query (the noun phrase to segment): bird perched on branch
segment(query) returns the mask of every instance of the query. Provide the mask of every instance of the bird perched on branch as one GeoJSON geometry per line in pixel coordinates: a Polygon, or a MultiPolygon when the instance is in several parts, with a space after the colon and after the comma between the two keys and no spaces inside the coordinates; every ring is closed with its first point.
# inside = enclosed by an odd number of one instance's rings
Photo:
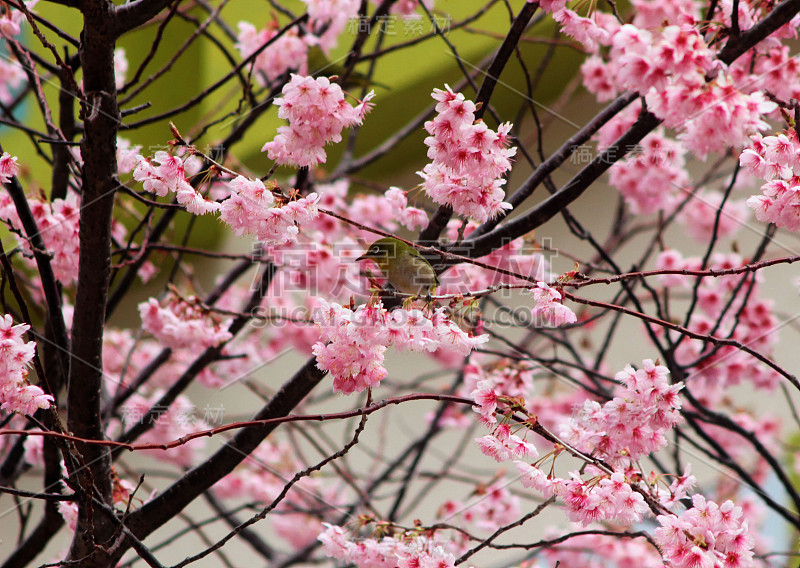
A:
{"type": "Polygon", "coordinates": [[[430,263],[420,253],[417,249],[398,239],[391,237],[384,237],[372,243],[364,254],[357,258],[356,261],[367,260],[373,260],[378,266],[389,284],[399,292],[421,296],[429,296],[439,283],[439,279],[430,263]]]}

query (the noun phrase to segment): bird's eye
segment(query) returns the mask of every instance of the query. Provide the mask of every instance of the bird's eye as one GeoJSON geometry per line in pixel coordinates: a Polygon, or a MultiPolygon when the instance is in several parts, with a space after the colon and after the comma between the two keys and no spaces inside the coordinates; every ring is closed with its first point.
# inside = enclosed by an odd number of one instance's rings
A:
{"type": "Polygon", "coordinates": [[[370,252],[373,254],[378,254],[379,252],[379,248],[376,246],[372,248],[370,252]]]}

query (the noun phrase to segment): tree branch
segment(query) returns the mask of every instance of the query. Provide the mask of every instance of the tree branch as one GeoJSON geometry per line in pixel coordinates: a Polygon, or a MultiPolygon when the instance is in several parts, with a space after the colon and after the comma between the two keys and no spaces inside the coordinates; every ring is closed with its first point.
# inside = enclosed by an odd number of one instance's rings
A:
{"type": "Polygon", "coordinates": [[[125,33],[146,23],[157,15],[170,4],[173,0],[136,0],[116,7],[114,11],[114,16],[111,31],[115,38],[119,37],[125,33]]]}

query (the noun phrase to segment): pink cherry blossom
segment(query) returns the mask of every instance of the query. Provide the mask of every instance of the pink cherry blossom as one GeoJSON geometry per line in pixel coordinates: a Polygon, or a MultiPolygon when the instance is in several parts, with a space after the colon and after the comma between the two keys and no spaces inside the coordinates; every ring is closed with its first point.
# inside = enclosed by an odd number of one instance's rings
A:
{"type": "Polygon", "coordinates": [[[323,147],[332,142],[340,142],[342,129],[362,124],[364,117],[373,104],[369,102],[374,96],[373,90],[355,108],[346,101],[342,88],[325,77],[315,78],[292,74],[290,82],[284,86],[282,92],[284,96],[275,100],[275,104],[279,105],[279,117],[289,120],[289,126],[279,127],[277,137],[263,146],[262,151],[267,151],[270,158],[280,164],[288,164],[300,167],[309,167],[326,161],[327,156],[323,147]]]}
{"type": "Polygon", "coordinates": [[[136,168],[138,161],[137,157],[141,151],[142,147],[141,145],[132,145],[130,141],[124,138],[118,137],[117,140],[117,165],[119,173],[126,174],[131,172],[136,168]]]}
{"type": "MultiPolygon", "coordinates": [[[[291,28],[285,32],[268,47],[264,49],[256,56],[252,67],[257,80],[263,85],[267,85],[284,74],[288,71],[296,71],[301,74],[307,74],[307,62],[308,42],[299,36],[297,28],[291,28]]],[[[248,58],[270,40],[278,34],[277,24],[258,31],[252,24],[246,22],[239,22],[238,26],[239,30],[236,46],[244,60],[248,58]]]]}
{"type": "Polygon", "coordinates": [[[566,9],[562,9],[553,13],[553,19],[560,23],[562,27],[562,32],[572,37],[581,43],[585,48],[591,52],[596,50],[599,44],[604,44],[608,42],[608,32],[597,25],[593,19],[580,16],[572,10],[566,9]]]}
{"type": "Polygon", "coordinates": [[[766,181],[761,187],[761,194],[752,196],[746,201],[747,206],[754,210],[758,221],[773,223],[779,227],[784,227],[792,231],[800,231],[800,165],[800,148],[794,128],[774,136],[751,136],[751,147],[744,150],[740,156],[740,164],[755,176],[766,181]]]}
{"type": "Polygon", "coordinates": [[[581,451],[604,457],[612,463],[626,463],[658,450],[666,444],[665,433],[679,422],[681,403],[678,393],[683,387],[682,383],[670,384],[667,378],[669,373],[666,367],[654,364],[652,360],[643,360],[643,369],[635,370],[629,365],[614,378],[624,386],[612,400],[602,405],[594,401],[587,400],[582,408],[572,420],[562,426],[561,436],[581,451]]]}
{"type": "Polygon", "coordinates": [[[488,380],[483,380],[478,382],[477,388],[471,393],[471,397],[475,400],[476,405],[472,408],[481,415],[482,419],[485,423],[491,424],[497,422],[494,414],[497,408],[498,396],[497,392],[495,392],[493,382],[488,380]]]}
{"type": "Polygon", "coordinates": [[[416,309],[396,309],[389,313],[380,303],[363,305],[353,310],[318,298],[318,307],[314,311],[314,318],[320,330],[320,341],[314,344],[312,351],[317,358],[317,367],[330,372],[334,380],[334,391],[346,394],[362,391],[378,385],[388,374],[383,364],[385,352],[389,346],[394,346],[399,352],[404,350],[433,352],[439,349],[450,350],[465,356],[474,348],[489,339],[487,335],[473,337],[463,331],[444,314],[444,308],[440,308],[429,314],[416,309]]]}
{"type": "Polygon", "coordinates": [[[114,52],[114,61],[115,83],[117,89],[121,89],[125,84],[126,76],[129,64],[126,56],[126,52],[124,48],[116,48],[114,52]]]}
{"type": "Polygon", "coordinates": [[[753,538],[749,533],[747,521],[743,519],[742,510],[729,500],[718,506],[714,501],[708,501],[701,495],[697,494],[692,498],[693,506],[678,516],[672,515],[659,515],[657,519],[662,526],[655,529],[655,539],[665,560],[676,568],[694,568],[698,566],[740,568],[753,566],[753,538]]]}
{"type": "Polygon", "coordinates": [[[184,161],[181,157],[159,150],[152,158],[144,158],[140,156],[133,174],[134,179],[143,183],[143,189],[159,196],[165,196],[170,192],[176,192],[177,201],[193,214],[198,215],[219,211],[220,204],[209,200],[199,194],[195,188],[185,178],[191,174],[186,170],[190,160],[184,161]]]}
{"type": "Polygon", "coordinates": [[[392,208],[392,212],[396,219],[404,226],[410,230],[415,230],[424,229],[428,224],[428,215],[424,210],[413,207],[409,207],[406,193],[399,188],[393,187],[385,192],[385,197],[389,202],[392,208]]]}
{"type": "Polygon", "coordinates": [[[430,136],[424,140],[428,148],[428,156],[433,161],[417,173],[424,179],[423,186],[428,195],[437,203],[451,205],[457,214],[473,218],[481,222],[511,207],[503,201],[505,195],[502,187],[505,183],[503,176],[511,169],[511,160],[517,148],[509,148],[511,123],[500,124],[496,133],[490,129],[481,121],[475,122],[475,105],[460,93],[454,93],[446,84],[446,92],[435,88],[432,97],[439,102],[435,106],[438,116],[424,125],[430,136]]]}
{"type": "Polygon", "coordinates": [[[532,289],[535,305],[531,312],[534,318],[540,325],[557,327],[577,322],[577,316],[566,306],[561,303],[562,301],[561,293],[543,282],[537,282],[537,288],[532,289]]]}
{"type": "Polygon", "coordinates": [[[233,336],[227,330],[230,321],[222,321],[197,303],[195,298],[182,299],[178,297],[174,297],[162,306],[154,297],[138,305],[143,329],[152,334],[166,347],[178,349],[215,347],[228,340],[233,336]]]}
{"type": "Polygon", "coordinates": [[[686,232],[696,240],[704,243],[709,241],[714,233],[719,238],[733,236],[748,220],[749,212],[743,200],[728,199],[722,208],[723,194],[717,191],[699,191],[694,193],[692,198],[683,209],[678,217],[679,222],[685,227],[686,232]]]}
{"type": "Polygon", "coordinates": [[[8,152],[4,152],[0,158],[0,183],[6,183],[10,181],[10,178],[16,176],[18,171],[17,156],[12,157],[8,152]]]}
{"type": "Polygon", "coordinates": [[[269,244],[283,244],[293,241],[299,232],[299,227],[307,224],[319,214],[316,207],[318,195],[313,193],[280,206],[276,205],[275,197],[271,191],[275,186],[269,188],[259,179],[252,180],[239,176],[229,183],[230,195],[220,206],[220,219],[232,228],[237,235],[249,234],[256,235],[259,240],[269,244]]]}
{"type": "MultiPolygon", "coordinates": [[[[51,202],[36,197],[29,200],[31,210],[47,250],[52,256],[51,263],[55,277],[65,284],[70,284],[77,279],[78,271],[79,240],[78,235],[80,211],[79,195],[70,192],[65,199],[56,199],[51,202]]],[[[0,194],[0,218],[8,220],[11,225],[19,233],[15,233],[21,249],[30,251],[29,241],[18,236],[25,231],[9,194],[0,194]]],[[[115,232],[115,236],[120,236],[119,229],[123,229],[121,225],[115,223],[112,228],[115,232]]]]}
{"type": "Polygon", "coordinates": [[[660,211],[672,211],[676,205],[682,191],[688,184],[689,177],[685,165],[685,150],[677,141],[670,138],[665,134],[664,129],[659,128],[648,135],[626,158],[615,163],[610,170],[609,182],[624,196],[632,212],[637,213],[650,214],[660,211]]]}
{"type": "MultiPolygon", "coordinates": [[[[26,21],[26,17],[23,11],[9,6],[0,15],[0,36],[11,39],[18,35],[21,31],[21,24],[26,21]]],[[[38,2],[38,0],[29,0],[24,3],[28,11],[32,11],[38,2]]]]}
{"type": "Polygon", "coordinates": [[[0,57],[0,102],[7,104],[13,103],[14,97],[14,91],[18,89],[26,79],[25,73],[18,63],[12,60],[10,62],[0,57]]]}
{"type": "Polygon", "coordinates": [[[28,342],[23,339],[23,335],[30,327],[26,324],[13,325],[13,321],[10,315],[6,314],[0,318],[0,409],[10,412],[32,415],[39,409],[49,408],[54,399],[37,386],[30,385],[28,381],[28,367],[34,356],[36,346],[34,342],[28,342]]]}

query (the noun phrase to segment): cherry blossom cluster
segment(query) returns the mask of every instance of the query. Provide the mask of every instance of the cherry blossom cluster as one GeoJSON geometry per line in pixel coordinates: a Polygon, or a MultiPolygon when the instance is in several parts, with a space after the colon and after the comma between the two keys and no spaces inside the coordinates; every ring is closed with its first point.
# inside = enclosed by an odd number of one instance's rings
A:
{"type": "Polygon", "coordinates": [[[561,436],[582,452],[596,456],[615,464],[625,464],[657,451],[666,444],[665,434],[680,421],[681,400],[678,394],[683,387],[683,383],[670,384],[666,367],[654,364],[653,360],[645,359],[642,364],[642,368],[637,370],[629,365],[614,377],[623,386],[612,400],[602,405],[595,401],[586,401],[583,407],[571,421],[562,426],[561,436]]]}
{"type": "Polygon", "coordinates": [[[39,409],[49,408],[54,399],[37,386],[28,384],[28,372],[27,368],[34,356],[35,350],[35,342],[26,342],[22,336],[31,327],[26,324],[13,325],[13,321],[11,315],[5,314],[0,321],[0,409],[9,412],[17,412],[28,415],[32,415],[39,409]]]}
{"type": "Polygon", "coordinates": [[[385,192],[385,198],[390,203],[394,217],[405,227],[412,231],[425,228],[428,224],[428,217],[425,211],[421,209],[408,206],[407,192],[396,187],[392,187],[385,192]]]}
{"type": "MultiPolygon", "coordinates": [[[[247,327],[230,340],[226,340],[223,329],[227,327],[228,322],[221,322],[213,316],[209,316],[206,321],[202,320],[203,309],[196,305],[188,307],[198,311],[197,333],[203,335],[203,342],[215,335],[225,341],[221,354],[222,359],[204,368],[196,377],[196,382],[207,388],[217,388],[234,383],[288,347],[292,347],[310,355],[310,347],[317,338],[314,327],[308,324],[295,326],[290,334],[284,328],[277,329],[272,333],[265,333],[271,329],[256,324],[247,327]]],[[[103,374],[108,392],[115,392],[133,382],[159,355],[167,347],[175,349],[172,345],[166,344],[158,337],[139,337],[130,330],[110,328],[103,335],[103,374]]],[[[146,384],[138,389],[138,393],[148,396],[156,389],[168,389],[197,358],[196,344],[189,349],[181,348],[173,350],[169,358],[151,375],[146,384]]],[[[246,285],[232,287],[215,303],[215,307],[229,312],[239,311],[248,302],[252,292],[246,285]]],[[[142,304],[145,309],[154,311],[157,319],[175,321],[175,317],[168,303],[165,308],[149,304],[142,304]]],[[[279,303],[271,294],[264,297],[264,303],[273,306],[279,303]]],[[[186,310],[186,306],[177,306],[173,309],[178,313],[186,310]]]]}
{"type": "Polygon", "coordinates": [[[342,527],[325,523],[325,532],[319,535],[318,540],[323,544],[323,549],[328,556],[360,568],[453,568],[455,564],[455,556],[420,536],[395,538],[386,536],[381,539],[371,538],[354,538],[342,527]]]}
{"type": "Polygon", "coordinates": [[[290,201],[282,206],[276,203],[276,199],[272,192],[273,186],[268,187],[259,179],[252,180],[239,176],[228,183],[231,192],[230,197],[221,203],[220,219],[231,227],[237,235],[248,234],[256,235],[259,240],[268,244],[282,244],[292,241],[299,232],[298,226],[307,225],[318,213],[316,206],[318,198],[316,193],[290,201]]]}
{"type": "Polygon", "coordinates": [[[319,368],[331,373],[334,379],[333,390],[345,394],[362,391],[378,385],[388,374],[383,364],[385,352],[389,346],[394,346],[397,351],[422,351],[433,352],[439,349],[450,350],[465,356],[476,346],[489,340],[487,335],[474,337],[463,331],[445,315],[443,307],[428,313],[418,309],[396,309],[390,312],[379,302],[363,305],[354,310],[320,299],[313,317],[320,330],[320,339],[312,348],[319,368]]]}
{"type": "Polygon", "coordinates": [[[800,146],[795,129],[788,129],[782,133],[772,136],[752,135],[750,146],[741,153],[739,160],[740,164],[755,177],[766,181],[761,187],[761,194],[750,197],[746,204],[755,211],[758,221],[769,222],[792,231],[800,230],[800,146]]]}
{"type": "MultiPolygon", "coordinates": [[[[71,193],[64,199],[56,199],[51,202],[40,198],[29,199],[30,208],[45,246],[51,255],[51,264],[55,277],[67,285],[77,280],[78,272],[79,239],[78,235],[80,211],[79,197],[75,193],[71,193]]],[[[5,192],[0,195],[0,218],[8,221],[17,234],[20,245],[25,251],[30,251],[30,243],[19,235],[25,234],[22,223],[17,214],[15,206],[9,194],[5,192]]],[[[122,229],[121,224],[114,229],[122,229]]]]}
{"type": "MultiPolygon", "coordinates": [[[[490,435],[486,435],[475,440],[483,454],[500,463],[517,459],[536,459],[539,455],[534,445],[516,434],[512,433],[514,431],[509,424],[504,423],[497,426],[490,435]]],[[[497,404],[496,394],[490,386],[481,382],[473,393],[473,397],[476,403],[476,408],[480,413],[482,418],[486,423],[486,416],[490,409],[497,404]]]]}
{"type": "Polygon", "coordinates": [[[532,371],[527,364],[511,365],[507,365],[487,371],[475,363],[470,363],[464,367],[465,378],[462,393],[466,394],[476,402],[472,409],[478,413],[483,424],[492,427],[497,423],[496,415],[504,416],[504,422],[496,428],[493,434],[476,440],[484,453],[499,462],[507,461],[516,457],[537,456],[536,448],[512,433],[511,428],[505,421],[516,410],[525,411],[525,397],[533,392],[532,371]]]}
{"type": "MultiPolygon", "coordinates": [[[[625,525],[629,525],[639,522],[648,513],[649,508],[642,495],[632,487],[632,481],[627,474],[616,471],[609,474],[592,465],[584,467],[583,473],[589,479],[582,479],[580,472],[572,471],[569,479],[561,478],[546,473],[540,468],[523,461],[515,461],[523,487],[539,490],[545,497],[557,496],[563,500],[565,512],[569,520],[586,526],[594,522],[611,521],[625,525]]],[[[631,472],[634,481],[638,480],[638,472],[631,472]]]]}
{"type": "MultiPolygon", "coordinates": [[[[602,566],[609,566],[647,568],[664,568],[664,562],[657,550],[643,538],[620,538],[608,535],[590,534],[576,534],[564,542],[546,548],[543,552],[550,566],[576,566],[598,568],[602,566]],[[603,559],[603,565],[596,560],[603,559]]],[[[562,534],[551,530],[545,538],[557,538],[562,534]]]]}
{"type": "Polygon", "coordinates": [[[143,182],[143,189],[161,197],[165,196],[170,192],[176,193],[176,198],[179,204],[183,205],[188,211],[196,215],[203,215],[207,213],[215,212],[220,209],[220,204],[205,198],[185,179],[192,174],[186,169],[187,165],[181,157],[164,151],[159,151],[151,158],[137,157],[138,162],[133,172],[133,176],[136,181],[143,182]]]}
{"type": "Polygon", "coordinates": [[[466,216],[482,222],[512,207],[503,201],[505,194],[502,187],[505,183],[504,175],[511,169],[511,159],[515,154],[517,148],[508,148],[510,141],[509,132],[512,126],[509,122],[501,124],[496,132],[488,128],[484,122],[475,120],[476,105],[459,93],[455,93],[445,84],[446,90],[434,89],[432,96],[437,102],[435,109],[438,114],[433,120],[425,123],[425,129],[431,135],[424,140],[428,148],[427,156],[433,161],[418,174],[424,179],[423,188],[435,203],[450,205],[457,214],[466,216]]]}
{"type": "Polygon", "coordinates": [[[232,336],[227,330],[231,321],[221,321],[200,304],[194,297],[185,299],[173,295],[162,307],[154,297],[138,305],[143,329],[156,337],[166,347],[177,349],[191,349],[214,347],[229,340],[232,336]]]}
{"type": "MultiPolygon", "coordinates": [[[[584,471],[590,478],[585,481],[578,472],[571,473],[569,480],[546,474],[539,465],[531,465],[528,461],[537,459],[539,454],[533,444],[514,432],[514,428],[530,433],[527,423],[518,422],[514,427],[510,421],[512,412],[519,410],[526,414],[521,397],[515,399],[500,394],[495,387],[495,382],[488,379],[479,381],[471,396],[475,402],[474,409],[480,414],[482,423],[494,427],[491,434],[475,439],[481,452],[499,462],[515,461],[523,486],[541,491],[548,497],[555,495],[564,499],[566,514],[570,520],[587,525],[595,521],[612,520],[626,524],[637,523],[648,510],[643,497],[632,488],[626,475],[621,472],[607,473],[594,466],[587,466],[584,471]],[[502,414],[504,418],[502,423],[496,426],[495,414],[502,414]]],[[[630,475],[636,477],[637,473],[630,471],[630,475]]]]}
{"type": "Polygon", "coordinates": [[[142,149],[142,145],[132,145],[128,139],[117,137],[117,162],[118,172],[121,174],[127,174],[133,172],[137,165],[139,160],[138,157],[142,149]]]}
{"type": "MultiPolygon", "coordinates": [[[[652,132],[623,159],[616,162],[609,171],[609,181],[625,198],[632,213],[652,214],[659,211],[672,212],[681,202],[685,201],[688,193],[693,193],[692,198],[687,201],[678,219],[690,235],[699,240],[705,240],[713,233],[716,225],[716,236],[721,237],[733,235],[748,218],[745,206],[741,200],[728,199],[717,222],[716,208],[722,204],[722,196],[716,191],[692,191],[685,159],[687,148],[686,144],[668,136],[664,128],[658,128],[652,132]]],[[[613,144],[635,121],[641,105],[636,103],[612,119],[598,133],[598,150],[603,151],[613,144]]]]}
{"type": "MultiPolygon", "coordinates": [[[[680,404],[678,397],[682,384],[669,385],[667,369],[645,359],[642,369],[637,371],[629,366],[615,377],[623,386],[615,398],[603,405],[593,401],[586,401],[581,411],[560,425],[562,438],[572,444],[573,449],[592,456],[621,469],[609,471],[589,462],[580,473],[573,471],[567,479],[546,473],[543,462],[549,458],[555,459],[564,449],[558,444],[552,453],[540,459],[535,446],[517,433],[524,428],[530,434],[530,425],[539,421],[536,417],[523,421],[512,421],[512,414],[519,412],[523,416],[534,416],[525,408],[524,393],[510,398],[497,388],[502,382],[480,377],[471,395],[483,423],[493,428],[492,433],[476,440],[483,453],[499,462],[514,461],[520,474],[523,486],[541,491],[546,497],[557,496],[562,499],[569,520],[587,525],[593,522],[611,520],[628,525],[639,522],[650,509],[641,493],[634,487],[643,477],[633,467],[636,460],[661,448],[666,442],[664,433],[678,423],[680,404]],[[495,415],[503,415],[503,420],[498,426],[495,415]],[[532,466],[529,460],[537,460],[532,466]]],[[[689,476],[683,484],[674,483],[663,499],[673,500],[684,494],[690,482],[689,476]]],[[[471,374],[487,376],[473,367],[471,374]]]]}
{"type": "MultiPolygon", "coordinates": [[[[258,81],[263,85],[267,85],[284,74],[288,71],[296,71],[305,76],[307,72],[308,39],[315,37],[311,35],[300,37],[297,28],[291,28],[284,33],[256,56],[252,64],[252,68],[258,81]]],[[[277,23],[259,31],[249,22],[240,22],[238,26],[239,30],[236,46],[242,56],[245,60],[278,34],[277,23]]]]}
{"type": "Polygon", "coordinates": [[[733,236],[742,227],[750,217],[750,213],[744,200],[738,199],[726,199],[721,191],[705,190],[700,190],[695,192],[679,215],[678,220],[683,226],[687,233],[697,241],[703,243],[708,243],[714,236],[721,238],[733,236]]]}
{"type": "Polygon", "coordinates": [[[754,565],[753,560],[754,539],[749,532],[748,521],[744,519],[742,508],[736,506],[729,500],[719,505],[713,501],[707,500],[700,494],[695,494],[692,499],[693,506],[678,516],[672,515],[659,515],[657,518],[661,526],[655,529],[655,539],[660,548],[664,561],[674,568],[686,568],[723,566],[727,568],[746,568],[754,565]]]}
{"type": "MultiPolygon", "coordinates": [[[[176,192],[177,201],[196,216],[219,211],[220,219],[231,227],[237,235],[251,234],[267,244],[283,244],[293,241],[299,232],[298,226],[307,225],[318,213],[316,205],[318,197],[315,193],[283,203],[278,201],[272,192],[277,186],[268,187],[259,179],[252,180],[240,175],[225,184],[222,203],[206,199],[185,179],[197,172],[198,160],[195,155],[184,159],[160,150],[151,158],[136,157],[136,165],[133,171],[134,179],[143,182],[143,189],[164,197],[169,191],[176,192]]],[[[118,152],[118,162],[122,172],[131,166],[131,156],[142,147],[131,147],[129,142],[122,140],[118,152]]]]}
{"type": "MultiPolygon", "coordinates": [[[[738,59],[731,67],[731,75],[736,85],[745,85],[750,89],[756,89],[769,92],[779,99],[786,101],[800,96],[800,58],[791,55],[789,46],[772,41],[748,52],[738,59]]],[[[796,25],[786,31],[790,34],[796,34],[796,25]]]]}
{"type": "Polygon", "coordinates": [[[291,79],[282,89],[283,97],[274,100],[279,107],[279,117],[289,121],[289,125],[280,127],[274,140],[265,144],[261,151],[267,151],[269,158],[280,164],[289,164],[301,167],[308,167],[327,161],[327,156],[324,148],[328,143],[341,141],[341,133],[344,128],[360,125],[372,105],[369,101],[374,97],[374,91],[370,91],[358,105],[354,107],[347,102],[342,88],[325,77],[315,78],[292,74],[291,79]]]}
{"type": "Polygon", "coordinates": [[[309,18],[309,28],[314,36],[308,40],[313,45],[319,45],[325,52],[337,46],[339,37],[349,22],[359,17],[360,0],[304,0],[309,18]]]}
{"type": "Polygon", "coordinates": [[[561,292],[543,282],[537,282],[536,288],[532,289],[532,293],[534,300],[534,306],[532,310],[532,314],[538,325],[557,327],[577,322],[577,318],[574,312],[561,302],[563,301],[561,292]]]}
{"type": "Polygon", "coordinates": [[[666,25],[661,22],[654,24],[645,16],[623,25],[608,14],[596,13],[595,19],[583,18],[564,10],[553,17],[562,23],[563,31],[576,38],[595,55],[587,60],[582,68],[587,88],[598,96],[598,100],[608,100],[629,88],[645,96],[649,111],[664,120],[666,127],[681,129],[680,139],[687,149],[703,159],[709,152],[724,151],[727,147],[745,145],[748,135],[768,127],[761,117],[775,110],[778,106],[769,100],[748,81],[734,82],[724,64],[715,60],[713,52],[693,24],[693,14],[679,13],[666,25]],[[610,48],[606,57],[599,56],[599,46],[610,48]]]}
{"type": "MultiPolygon", "coordinates": [[[[685,166],[686,149],[682,144],[668,136],[663,128],[658,128],[652,132],[633,150],[623,159],[617,161],[609,171],[609,181],[625,198],[632,213],[650,214],[660,211],[673,211],[681,196],[681,191],[689,186],[689,176],[685,166]]],[[[638,102],[615,117],[598,132],[598,150],[603,151],[613,143],[635,122],[639,107],[638,102]]]]}
{"type": "MultiPolygon", "coordinates": [[[[457,392],[460,396],[473,398],[479,383],[483,382],[482,389],[490,388],[495,394],[485,393],[499,401],[499,411],[473,406],[471,412],[466,410],[462,416],[448,415],[449,425],[461,428],[473,423],[473,413],[478,412],[481,416],[481,422],[490,427],[497,423],[489,417],[506,416],[511,409],[517,409],[529,416],[535,416],[537,422],[551,431],[557,431],[561,423],[571,419],[574,409],[582,404],[590,393],[581,389],[559,389],[554,383],[547,387],[545,394],[537,395],[534,388],[535,366],[530,362],[491,357],[482,353],[473,352],[470,356],[469,362],[463,367],[464,382],[457,392]]],[[[552,382],[554,378],[546,373],[541,378],[552,382]]]]}
{"type": "MultiPolygon", "coordinates": [[[[655,3],[642,0],[635,2],[637,10],[632,21],[623,25],[611,15],[597,12],[587,19],[559,6],[552,6],[554,20],[561,23],[563,32],[579,40],[592,54],[581,67],[585,86],[601,101],[609,100],[628,89],[636,91],[645,97],[647,110],[664,120],[665,126],[680,131],[677,141],[666,136],[663,127],[651,132],[626,159],[616,161],[610,171],[611,184],[623,194],[634,213],[653,213],[657,211],[672,211],[682,198],[681,192],[690,192],[684,158],[686,150],[703,159],[711,152],[724,152],[727,148],[746,145],[749,135],[767,128],[764,116],[776,110],[777,104],[766,99],[761,90],[780,92],[789,98],[800,91],[800,81],[788,71],[800,66],[797,59],[789,57],[787,48],[766,42],[767,48],[753,51],[729,67],[716,60],[714,49],[708,46],[696,26],[700,16],[696,2],[655,3]]],[[[688,210],[680,219],[697,239],[713,231],[713,225],[703,213],[720,200],[698,196],[688,202],[688,210]],[[699,228],[692,221],[705,217],[706,221],[699,228]]],[[[635,120],[639,107],[637,103],[613,119],[601,132],[599,145],[602,150],[616,140],[635,120]]],[[[720,233],[731,234],[745,218],[741,203],[728,203],[719,228],[720,233]]],[[[757,8],[744,2],[739,8],[739,26],[744,30],[758,20],[757,8]]],[[[728,2],[715,11],[715,18],[729,27],[731,6],[728,2]]],[[[776,38],[791,35],[795,30],[787,29],[775,33],[776,38]]]]}

